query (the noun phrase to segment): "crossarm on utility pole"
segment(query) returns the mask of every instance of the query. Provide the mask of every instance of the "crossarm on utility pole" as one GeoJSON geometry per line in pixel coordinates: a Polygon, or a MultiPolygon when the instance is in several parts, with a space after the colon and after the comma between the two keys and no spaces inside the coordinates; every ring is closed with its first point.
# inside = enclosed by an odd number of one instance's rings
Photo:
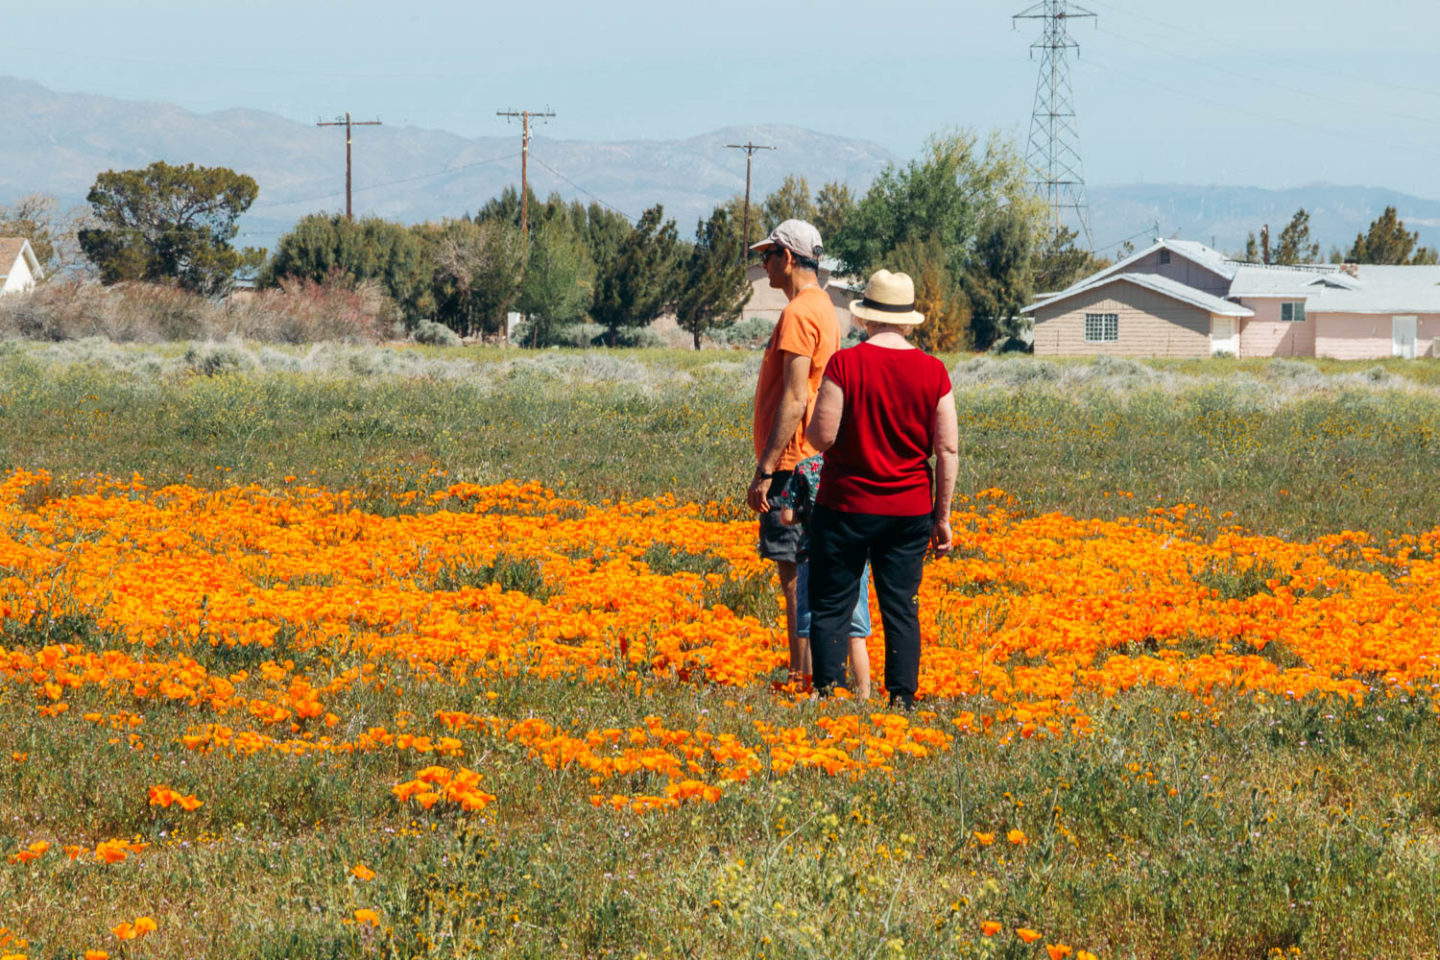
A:
{"type": "Polygon", "coordinates": [[[748,140],[745,144],[727,144],[725,148],[740,149],[746,150],[746,182],[743,221],[740,248],[740,261],[742,265],[746,262],[747,256],[749,235],[748,228],[751,182],[751,161],[755,150],[776,150],[774,146],[756,144],[748,140]]]}
{"type": "Polygon", "coordinates": [[[497,111],[497,115],[511,119],[519,117],[522,121],[521,211],[520,226],[523,244],[528,237],[528,146],[531,137],[529,121],[533,118],[542,120],[555,117],[555,113],[547,107],[545,111],[515,110],[497,111]]]}
{"type": "Polygon", "coordinates": [[[351,150],[353,126],[382,125],[378,119],[373,121],[352,121],[350,112],[348,110],[342,119],[338,117],[335,121],[325,122],[317,122],[316,126],[345,126],[346,162],[346,184],[345,188],[346,202],[346,221],[353,219],[352,208],[352,154],[351,150]]]}

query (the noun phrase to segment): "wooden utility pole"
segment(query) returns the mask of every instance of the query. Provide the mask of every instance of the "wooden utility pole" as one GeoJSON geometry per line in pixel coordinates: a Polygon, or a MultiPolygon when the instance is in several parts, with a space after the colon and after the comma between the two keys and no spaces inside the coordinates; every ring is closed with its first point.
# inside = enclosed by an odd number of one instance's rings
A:
{"type": "Polygon", "coordinates": [[[508,119],[518,117],[522,119],[521,215],[520,225],[523,243],[528,237],[528,171],[527,167],[528,155],[528,146],[531,137],[530,128],[530,118],[545,119],[554,117],[555,113],[547,107],[544,111],[517,110],[497,111],[497,115],[508,119]]]}
{"type": "Polygon", "coordinates": [[[744,144],[727,144],[726,148],[742,149],[746,151],[747,158],[746,175],[746,183],[742,232],[740,248],[740,263],[745,264],[748,258],[748,227],[751,181],[751,160],[755,151],[763,149],[774,150],[775,146],[767,145],[758,145],[748,141],[744,144]]]}
{"type": "Polygon", "coordinates": [[[345,192],[346,200],[346,220],[352,220],[352,126],[373,125],[381,125],[381,121],[352,121],[351,115],[347,110],[342,121],[339,117],[335,121],[325,122],[317,122],[317,126],[345,126],[346,166],[345,192]]]}

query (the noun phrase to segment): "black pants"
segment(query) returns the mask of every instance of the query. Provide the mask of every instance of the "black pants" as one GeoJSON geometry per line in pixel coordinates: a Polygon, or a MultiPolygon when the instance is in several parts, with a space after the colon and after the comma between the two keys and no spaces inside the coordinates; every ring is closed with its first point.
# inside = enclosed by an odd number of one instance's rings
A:
{"type": "Polygon", "coordinates": [[[811,517],[810,575],[811,647],[815,687],[820,691],[844,685],[850,618],[858,598],[860,581],[867,558],[871,565],[885,636],[885,687],[891,699],[909,706],[917,691],[920,650],[918,595],[932,523],[931,516],[890,516],[841,512],[817,505],[811,517]]]}

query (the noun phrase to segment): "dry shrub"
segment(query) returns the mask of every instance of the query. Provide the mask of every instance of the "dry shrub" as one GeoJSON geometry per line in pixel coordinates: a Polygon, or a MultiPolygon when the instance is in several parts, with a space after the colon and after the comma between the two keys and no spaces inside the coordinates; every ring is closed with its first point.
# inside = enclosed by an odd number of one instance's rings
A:
{"type": "Polygon", "coordinates": [[[393,302],[384,294],[379,284],[369,280],[356,283],[334,275],[321,282],[306,278],[284,278],[279,287],[233,297],[228,308],[233,320],[232,333],[246,339],[272,342],[301,343],[328,341],[359,342],[380,342],[390,337],[396,318],[393,302]]]}
{"type": "Polygon", "coordinates": [[[0,303],[0,333],[10,337],[57,342],[98,336],[117,342],[149,342],[206,338],[224,329],[222,305],[174,288],[140,283],[103,286],[97,283],[73,280],[45,283],[26,295],[5,297],[0,303]]]}
{"type": "Polygon", "coordinates": [[[154,342],[221,339],[234,336],[261,341],[292,343],[328,341],[377,342],[388,338],[394,323],[394,306],[373,281],[353,284],[340,277],[323,281],[287,279],[279,287],[253,293],[241,292],[224,301],[198,296],[168,285],[129,283],[107,286],[85,281],[50,281],[29,293],[0,299],[0,336],[55,342],[101,336],[114,342],[154,342]]]}

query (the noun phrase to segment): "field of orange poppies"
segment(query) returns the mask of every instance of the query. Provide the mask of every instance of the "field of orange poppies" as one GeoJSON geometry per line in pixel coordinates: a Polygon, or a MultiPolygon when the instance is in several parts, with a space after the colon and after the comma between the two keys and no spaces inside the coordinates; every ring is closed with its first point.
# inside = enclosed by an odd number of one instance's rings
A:
{"type": "MultiPolygon", "coordinates": [[[[0,363],[0,441],[41,461],[75,455],[56,439],[90,446],[106,473],[13,465],[0,484],[0,957],[1074,957],[1435,957],[1440,939],[1440,700],[1440,532],[1396,469],[1436,463],[1426,395],[1316,397],[1216,421],[1216,399],[1184,393],[1167,414],[1143,394],[1120,406],[1094,397],[1042,463],[1067,404],[1043,394],[965,396],[972,477],[989,472],[974,435],[1027,456],[1046,483],[1013,490],[962,481],[955,554],[929,564],[921,597],[925,634],[919,710],[904,715],[846,697],[820,703],[780,685],[786,650],[772,571],[753,558],[754,523],[730,501],[694,495],[714,448],[744,447],[731,385],[699,374],[674,389],[598,383],[568,401],[585,419],[563,419],[556,393],[524,380],[565,469],[519,442],[411,463],[393,451],[407,440],[350,379],[310,417],[294,400],[319,388],[288,376],[145,381],[71,371],[42,383],[0,363]],[[1277,491],[1270,512],[1217,509],[1278,431],[1298,429],[1285,483],[1321,485],[1337,451],[1350,480],[1389,502],[1345,526],[1277,491]],[[1138,491],[1096,480],[1132,470],[1159,418],[1186,415],[1207,439],[1199,461],[1138,491]],[[22,421],[16,413],[85,382],[77,407],[22,421]],[[225,431],[258,395],[266,412],[249,440],[225,431]],[[693,424],[712,436],[678,450],[656,424],[693,424]],[[633,464],[652,492],[612,496],[633,464]],[[365,484],[321,482],[365,458],[365,484]],[[190,462],[208,429],[214,460],[204,475],[190,462]],[[1403,453],[1381,423],[1415,429],[1403,453]],[[285,449],[284,421],[315,442],[285,449]],[[487,470],[540,479],[481,482],[487,470]],[[585,429],[610,438],[578,454],[585,429]]],[[[534,429],[533,410],[499,389],[471,432],[534,429]]],[[[434,412],[452,388],[405,380],[380,382],[384,400],[434,412]]],[[[1360,487],[1336,491],[1341,507],[1364,502],[1360,487]]]]}

